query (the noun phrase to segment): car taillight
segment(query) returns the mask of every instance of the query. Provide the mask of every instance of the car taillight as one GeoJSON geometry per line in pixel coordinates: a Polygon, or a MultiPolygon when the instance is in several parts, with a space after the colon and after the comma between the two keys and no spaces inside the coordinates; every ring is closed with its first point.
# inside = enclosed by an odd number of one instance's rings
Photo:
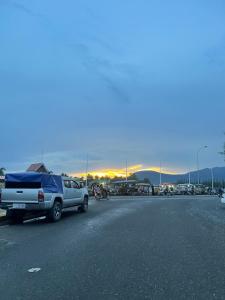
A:
{"type": "Polygon", "coordinates": [[[44,195],[43,191],[38,191],[38,200],[39,202],[43,202],[44,200],[44,195]]]}

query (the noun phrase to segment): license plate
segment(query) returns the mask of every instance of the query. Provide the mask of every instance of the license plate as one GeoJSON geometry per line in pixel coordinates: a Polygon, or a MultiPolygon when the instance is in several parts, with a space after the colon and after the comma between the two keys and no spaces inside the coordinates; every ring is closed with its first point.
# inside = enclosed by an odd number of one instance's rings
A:
{"type": "Polygon", "coordinates": [[[14,202],[13,207],[13,209],[25,209],[26,207],[26,205],[24,204],[15,204],[14,202]]]}

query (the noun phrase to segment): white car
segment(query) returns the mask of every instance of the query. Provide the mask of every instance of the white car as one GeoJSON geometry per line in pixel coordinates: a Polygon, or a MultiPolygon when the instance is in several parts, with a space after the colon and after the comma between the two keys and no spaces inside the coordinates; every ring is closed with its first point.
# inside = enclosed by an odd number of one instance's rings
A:
{"type": "Polygon", "coordinates": [[[225,205],[225,194],[224,192],[221,198],[221,203],[225,205]]]}

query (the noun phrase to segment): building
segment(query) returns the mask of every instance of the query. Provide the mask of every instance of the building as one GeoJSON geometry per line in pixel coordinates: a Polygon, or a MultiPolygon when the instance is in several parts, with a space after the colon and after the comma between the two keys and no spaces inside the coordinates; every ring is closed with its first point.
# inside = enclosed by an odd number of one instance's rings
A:
{"type": "Polygon", "coordinates": [[[45,173],[49,173],[48,169],[46,167],[43,163],[33,163],[35,164],[31,164],[26,171],[28,172],[32,172],[45,173]]]}

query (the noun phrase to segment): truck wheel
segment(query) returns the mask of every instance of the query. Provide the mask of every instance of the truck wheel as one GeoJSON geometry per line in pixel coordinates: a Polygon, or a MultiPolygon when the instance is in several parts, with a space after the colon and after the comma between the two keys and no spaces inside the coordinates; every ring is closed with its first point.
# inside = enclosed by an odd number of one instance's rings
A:
{"type": "Polygon", "coordinates": [[[60,220],[61,219],[62,211],[62,205],[59,201],[55,201],[52,208],[50,210],[48,217],[51,222],[56,222],[60,220]]]}
{"type": "Polygon", "coordinates": [[[85,195],[83,203],[80,207],[79,205],[78,211],[82,213],[89,211],[88,210],[88,197],[86,196],[85,195]]]}
{"type": "Polygon", "coordinates": [[[22,224],[23,222],[24,217],[25,213],[24,212],[9,210],[7,210],[6,215],[8,219],[10,224],[22,224]]]}

